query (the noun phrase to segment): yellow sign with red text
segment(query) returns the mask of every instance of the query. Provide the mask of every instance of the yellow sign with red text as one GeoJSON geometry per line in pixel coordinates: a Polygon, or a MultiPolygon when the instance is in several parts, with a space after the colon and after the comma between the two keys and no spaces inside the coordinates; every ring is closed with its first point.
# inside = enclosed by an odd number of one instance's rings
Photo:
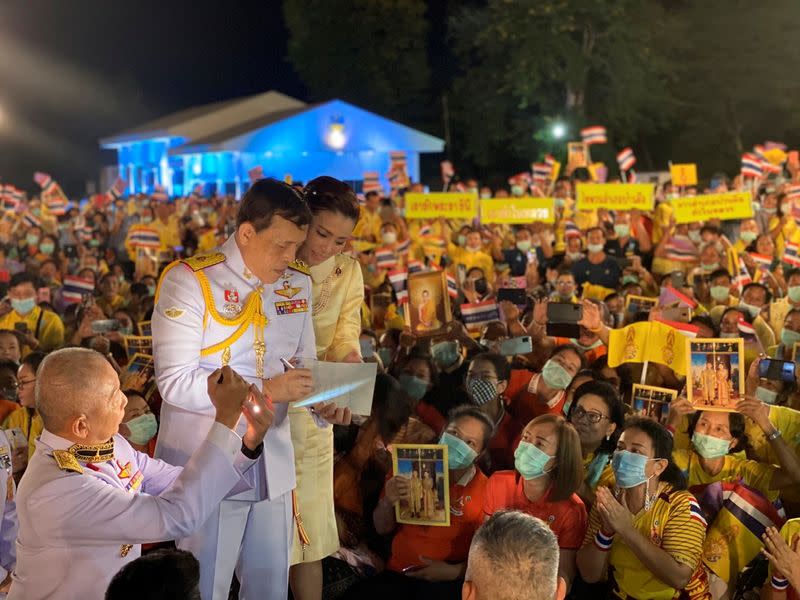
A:
{"type": "Polygon", "coordinates": [[[727,220],[753,218],[753,210],[750,192],[728,192],[728,193],[700,195],[692,197],[677,198],[671,201],[675,222],[679,224],[713,219],[727,220]]]}
{"type": "Polygon", "coordinates": [[[693,186],[697,184],[697,169],[696,164],[690,163],[684,164],[670,164],[670,173],[672,185],[680,187],[689,186],[693,186]]]}
{"type": "Polygon", "coordinates": [[[599,209],[616,210],[627,210],[636,209],[649,212],[654,206],[654,185],[647,183],[626,183],[592,184],[577,184],[576,203],[577,210],[595,210],[599,209]]]}
{"type": "Polygon", "coordinates": [[[478,197],[476,193],[450,193],[440,192],[438,193],[409,193],[405,195],[405,217],[413,219],[427,219],[440,217],[458,219],[474,219],[478,213],[478,197]]]}
{"type": "Polygon", "coordinates": [[[481,224],[526,224],[534,222],[554,223],[555,219],[554,210],[554,200],[550,198],[536,198],[525,197],[519,198],[481,199],[481,224]]]}

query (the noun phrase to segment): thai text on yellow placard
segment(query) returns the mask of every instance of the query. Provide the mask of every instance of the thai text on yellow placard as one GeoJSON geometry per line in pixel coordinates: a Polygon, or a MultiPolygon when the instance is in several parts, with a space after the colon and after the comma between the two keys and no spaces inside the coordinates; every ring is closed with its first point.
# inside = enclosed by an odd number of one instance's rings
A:
{"type": "Polygon", "coordinates": [[[725,220],[751,218],[754,214],[751,202],[751,196],[749,192],[730,192],[728,193],[700,195],[692,197],[678,198],[671,202],[673,208],[675,220],[678,224],[710,219],[716,219],[725,220]]]}
{"type": "Polygon", "coordinates": [[[463,219],[472,219],[476,217],[478,212],[478,197],[476,193],[409,193],[405,195],[405,202],[406,218],[436,218],[441,217],[463,219]]]}
{"type": "Polygon", "coordinates": [[[686,163],[684,164],[674,164],[670,165],[670,169],[671,183],[675,186],[683,187],[684,186],[692,186],[697,184],[697,169],[696,164],[690,163],[686,163]]]}
{"type": "Polygon", "coordinates": [[[576,206],[578,210],[596,210],[602,208],[610,210],[624,210],[637,209],[647,211],[652,210],[654,205],[654,190],[652,184],[646,183],[624,184],[620,183],[604,184],[587,184],[577,184],[577,201],[576,206]]]}
{"type": "Polygon", "coordinates": [[[524,197],[518,198],[483,199],[480,203],[481,213],[481,224],[521,224],[535,222],[554,223],[554,200],[550,198],[536,198],[524,197]]]}

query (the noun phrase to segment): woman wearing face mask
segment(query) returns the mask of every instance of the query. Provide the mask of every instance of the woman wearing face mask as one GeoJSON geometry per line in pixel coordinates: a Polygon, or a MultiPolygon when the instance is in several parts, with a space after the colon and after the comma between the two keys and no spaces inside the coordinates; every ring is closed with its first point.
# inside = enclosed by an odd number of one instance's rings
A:
{"type": "Polygon", "coordinates": [[[522,432],[522,438],[514,453],[514,471],[496,471],[490,478],[485,493],[484,512],[487,517],[502,509],[520,510],[544,520],[557,536],[560,549],[559,574],[569,585],[575,573],[575,555],[583,540],[587,523],[587,516],[584,504],[575,493],[582,482],[581,452],[579,438],[574,428],[561,417],[554,415],[543,415],[531,421],[522,432]]]}
{"type": "Polygon", "coordinates": [[[41,352],[33,352],[24,357],[17,373],[18,387],[18,398],[20,406],[5,419],[2,424],[2,429],[11,429],[16,428],[20,429],[27,440],[27,460],[32,456],[35,450],[35,441],[41,433],[43,428],[43,422],[36,408],[35,391],[36,376],[39,366],[46,355],[41,352]]]}
{"type": "Polygon", "coordinates": [[[575,391],[573,403],[570,409],[568,418],[577,431],[580,441],[584,475],[583,481],[577,493],[586,503],[594,502],[594,491],[599,484],[610,481],[612,472],[610,466],[611,456],[616,448],[617,441],[624,425],[625,408],[615,389],[607,382],[590,380],[580,385],[575,391]]]}
{"type": "Polygon", "coordinates": [[[146,401],[139,391],[133,390],[122,390],[128,400],[125,410],[125,414],[120,425],[120,433],[131,445],[135,449],[152,457],[155,450],[158,425],[156,418],[146,401]]]}
{"type": "Polygon", "coordinates": [[[487,279],[489,284],[493,283],[494,273],[494,262],[489,253],[483,251],[483,243],[480,232],[471,228],[465,235],[465,243],[463,247],[457,245],[452,243],[448,243],[448,255],[451,260],[453,265],[451,274],[457,276],[458,265],[462,265],[467,272],[471,269],[476,268],[481,270],[487,279]]]}
{"type": "Polygon", "coordinates": [[[522,428],[507,410],[507,403],[505,395],[510,375],[510,367],[505,357],[492,353],[484,353],[474,357],[469,367],[465,382],[465,387],[469,402],[489,417],[494,426],[494,434],[489,447],[489,455],[493,469],[508,469],[514,465],[513,456],[514,443],[522,428]]]}
{"type": "Polygon", "coordinates": [[[429,393],[438,382],[438,374],[435,364],[428,356],[416,353],[412,353],[408,358],[399,365],[394,371],[400,384],[407,393],[413,404],[416,416],[436,433],[440,432],[445,425],[446,419],[428,400],[429,393]]]}
{"type": "Polygon", "coordinates": [[[759,230],[758,225],[755,219],[746,219],[741,222],[739,229],[739,235],[737,240],[733,246],[734,250],[740,255],[744,253],[748,247],[755,241],[759,234],[759,230]]]}
{"type": "Polygon", "coordinates": [[[448,468],[451,508],[450,527],[425,527],[397,524],[395,518],[395,504],[411,495],[408,477],[394,476],[385,483],[383,496],[373,514],[374,527],[379,534],[386,535],[394,531],[391,552],[386,571],[349,590],[347,597],[354,600],[381,598],[388,600],[404,598],[432,599],[458,597],[462,586],[471,539],[484,519],[484,490],[488,480],[476,464],[485,452],[492,433],[492,423],[482,412],[473,407],[465,406],[453,410],[438,443],[448,446],[448,468]]]}
{"type": "Polygon", "coordinates": [[[43,235],[38,245],[38,251],[35,257],[40,263],[45,260],[58,257],[60,252],[58,246],[57,240],[52,235],[43,235]]]}
{"type": "Polygon", "coordinates": [[[578,551],[577,565],[582,578],[588,583],[598,583],[607,573],[609,598],[633,597],[655,599],[672,599],[689,586],[700,565],[706,524],[695,498],[687,491],[685,479],[672,460],[672,437],[666,428],[651,419],[636,417],[628,420],[612,458],[616,488],[598,487],[596,501],[591,510],[588,527],[582,548],[578,551]]]}
{"type": "Polygon", "coordinates": [[[780,343],[775,347],[770,350],[770,355],[776,358],[783,360],[791,361],[795,355],[795,344],[800,343],[800,308],[792,308],[786,315],[783,321],[780,337],[780,343]]]}
{"type": "MultiPolygon", "coordinates": [[[[298,258],[311,268],[313,320],[316,343],[316,359],[336,362],[361,362],[360,336],[361,328],[360,312],[364,297],[364,287],[359,263],[343,252],[359,217],[359,206],[354,192],[347,184],[333,178],[322,176],[309,182],[302,193],[312,213],[307,238],[297,252],[298,258]]],[[[302,544],[296,530],[291,560],[290,582],[294,597],[300,600],[312,600],[321,598],[323,582],[321,560],[335,552],[339,545],[333,502],[333,433],[331,427],[320,428],[306,408],[290,408],[289,413],[297,479],[296,500],[310,544],[302,544]]],[[[342,424],[349,424],[349,411],[344,411],[342,424]]]]}

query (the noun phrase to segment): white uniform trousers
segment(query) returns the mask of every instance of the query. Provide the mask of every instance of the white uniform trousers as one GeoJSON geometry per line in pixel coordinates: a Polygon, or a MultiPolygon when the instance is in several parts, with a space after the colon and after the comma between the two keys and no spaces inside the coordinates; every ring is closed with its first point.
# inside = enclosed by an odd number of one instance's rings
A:
{"type": "Polygon", "coordinates": [[[286,600],[288,593],[288,575],[294,523],[291,496],[290,491],[273,500],[253,501],[223,500],[218,508],[196,534],[178,541],[177,546],[193,553],[200,563],[200,587],[202,600],[227,600],[234,571],[240,583],[239,600],[286,600]]]}

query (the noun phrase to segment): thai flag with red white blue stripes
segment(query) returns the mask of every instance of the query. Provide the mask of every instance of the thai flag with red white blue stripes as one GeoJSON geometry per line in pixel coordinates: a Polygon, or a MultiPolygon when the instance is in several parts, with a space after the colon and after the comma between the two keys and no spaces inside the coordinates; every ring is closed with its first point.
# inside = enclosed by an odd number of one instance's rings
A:
{"type": "Polygon", "coordinates": [[[63,281],[62,296],[63,301],[68,304],[76,303],[81,301],[85,295],[92,295],[94,291],[94,282],[89,279],[82,278],[75,276],[65,276],[63,281]]]}
{"type": "Polygon", "coordinates": [[[362,191],[365,195],[370,192],[381,192],[381,186],[379,180],[379,176],[377,172],[364,172],[363,175],[362,191]]]}
{"type": "Polygon", "coordinates": [[[108,189],[108,195],[114,200],[120,199],[123,195],[127,187],[127,183],[123,178],[117,177],[113,185],[108,189]]]}
{"type": "Polygon", "coordinates": [[[392,269],[396,267],[398,263],[397,257],[392,249],[385,248],[375,250],[376,262],[377,268],[388,269],[392,269]]]}
{"type": "Polygon", "coordinates": [[[739,266],[739,270],[737,275],[735,281],[740,290],[746,285],[752,282],[752,279],[743,260],[741,256],[738,259],[739,266]]]}
{"type": "Polygon", "coordinates": [[[762,271],[769,271],[772,263],[772,257],[770,256],[760,254],[752,252],[748,254],[751,255],[750,256],[756,264],[758,269],[762,271]]]}
{"type": "Polygon", "coordinates": [[[756,331],[753,325],[744,320],[744,318],[740,316],[738,322],[737,326],[739,332],[745,335],[752,336],[756,336],[756,331]]]}
{"type": "Polygon", "coordinates": [[[417,260],[409,260],[407,264],[408,269],[408,273],[411,274],[422,272],[425,270],[425,265],[421,261],[417,260]]]}
{"type": "Polygon", "coordinates": [[[800,267],[800,249],[796,243],[786,242],[784,249],[784,254],[781,261],[793,267],[800,267]]]}
{"type": "Polygon", "coordinates": [[[498,305],[494,300],[489,300],[481,302],[461,304],[461,309],[462,319],[469,333],[479,333],[483,326],[491,321],[500,320],[498,305]]]}
{"type": "Polygon", "coordinates": [[[41,221],[30,212],[26,212],[22,218],[23,222],[29,227],[41,227],[41,221]]]}
{"type": "Polygon", "coordinates": [[[531,165],[533,177],[533,181],[539,183],[539,184],[546,183],[550,178],[552,170],[552,166],[546,163],[534,163],[531,165]]]}
{"type": "Polygon", "coordinates": [[[603,144],[607,143],[606,128],[602,126],[591,126],[580,130],[580,134],[583,142],[588,145],[599,144],[603,144]]]}
{"type": "Polygon", "coordinates": [[[634,166],[636,162],[636,158],[633,151],[631,147],[626,147],[617,154],[616,159],[618,163],[620,170],[624,172],[630,170],[634,166]]]}
{"type": "Polygon", "coordinates": [[[47,191],[47,189],[55,182],[50,175],[46,173],[37,171],[34,174],[33,180],[38,184],[39,184],[43,191],[47,191]]]}
{"type": "Polygon", "coordinates": [[[395,250],[395,251],[399,256],[403,256],[408,254],[410,247],[411,240],[409,239],[399,243],[395,250]]]}
{"type": "Polygon", "coordinates": [[[402,290],[406,289],[406,285],[409,273],[409,271],[405,269],[399,269],[397,270],[388,272],[387,276],[395,292],[398,293],[402,290]]]}
{"type": "Polygon", "coordinates": [[[743,177],[750,177],[754,178],[761,177],[763,173],[763,164],[759,157],[751,153],[743,153],[741,161],[741,173],[743,177]]]}
{"type": "Polygon", "coordinates": [[[149,248],[153,248],[157,249],[161,247],[160,237],[158,233],[155,229],[145,228],[137,228],[129,232],[128,240],[131,245],[135,247],[149,248]]]}
{"type": "Polygon", "coordinates": [[[446,274],[447,284],[447,289],[448,293],[451,298],[457,298],[458,294],[458,285],[456,280],[450,273],[446,274]]]}
{"type": "Polygon", "coordinates": [[[692,497],[689,499],[690,513],[690,518],[701,523],[704,527],[708,527],[707,521],[702,509],[696,499],[692,497]]]}

